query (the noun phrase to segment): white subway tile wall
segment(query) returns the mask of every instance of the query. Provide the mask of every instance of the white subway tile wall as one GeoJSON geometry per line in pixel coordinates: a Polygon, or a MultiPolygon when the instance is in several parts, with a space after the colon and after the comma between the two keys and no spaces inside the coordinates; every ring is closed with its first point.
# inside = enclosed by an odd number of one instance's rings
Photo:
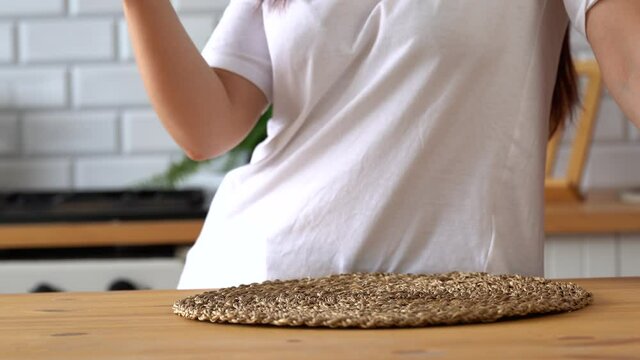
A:
{"type": "Polygon", "coordinates": [[[98,107],[108,107],[115,108],[123,106],[149,106],[149,101],[137,68],[134,64],[102,64],[98,65],[79,65],[72,70],[72,82],[73,104],[75,108],[98,107]]]}
{"type": "Polygon", "coordinates": [[[72,186],[72,163],[68,157],[52,158],[21,158],[17,157],[13,159],[3,159],[0,163],[0,189],[9,189],[18,187],[27,190],[68,189],[72,186]]]}
{"type": "Polygon", "coordinates": [[[68,83],[66,69],[61,66],[22,66],[18,67],[10,66],[0,66],[0,111],[12,111],[16,112],[25,111],[36,108],[62,108],[68,105],[67,87],[68,83]]]}
{"type": "Polygon", "coordinates": [[[6,17],[7,16],[64,16],[65,8],[65,0],[0,0],[0,16],[6,17]]]}
{"type": "MultiPolygon", "coordinates": [[[[178,159],[183,153],[164,129],[152,109],[136,67],[123,15],[122,0],[0,0],[0,190],[118,188],[131,186],[165,169],[171,159],[178,159]]],[[[173,0],[174,4],[187,31],[198,48],[202,48],[209,37],[229,0],[173,0]]]]}
{"type": "Polygon", "coordinates": [[[640,139],[640,129],[639,129],[633,124],[629,123],[628,125],[627,123],[627,139],[630,140],[635,141],[639,141],[640,139]]]}
{"type": "Polygon", "coordinates": [[[0,63],[12,62],[14,56],[13,39],[14,33],[13,28],[13,24],[9,23],[0,23],[0,63]]]}
{"type": "Polygon", "coordinates": [[[113,19],[61,19],[47,19],[27,20],[20,22],[18,29],[20,36],[19,52],[21,60],[28,63],[37,62],[75,61],[100,60],[108,61],[113,59],[115,54],[114,40],[115,36],[113,29],[113,19]]]}
{"type": "Polygon", "coordinates": [[[15,155],[18,151],[19,144],[18,143],[19,134],[18,125],[18,116],[15,114],[0,114],[0,155],[15,155]]]}
{"type": "Polygon", "coordinates": [[[122,0],[69,0],[69,10],[71,14],[76,15],[82,15],[93,14],[102,15],[106,13],[122,14],[122,0]]]}
{"type": "Polygon", "coordinates": [[[79,159],[74,162],[74,183],[77,189],[102,189],[112,187],[124,187],[138,184],[147,179],[150,174],[158,173],[167,168],[170,163],[171,158],[167,155],[150,155],[146,156],[129,156],[125,157],[117,156],[99,156],[79,159]]]}
{"type": "Polygon", "coordinates": [[[107,111],[59,112],[32,112],[25,115],[22,122],[23,144],[24,153],[28,155],[53,155],[60,154],[73,155],[78,153],[89,154],[108,154],[116,152],[118,144],[116,139],[117,111],[107,111]]]}
{"type": "Polygon", "coordinates": [[[123,148],[126,153],[147,153],[163,151],[178,151],[179,148],[162,125],[155,112],[148,110],[131,110],[124,113],[123,118],[123,148]]]}

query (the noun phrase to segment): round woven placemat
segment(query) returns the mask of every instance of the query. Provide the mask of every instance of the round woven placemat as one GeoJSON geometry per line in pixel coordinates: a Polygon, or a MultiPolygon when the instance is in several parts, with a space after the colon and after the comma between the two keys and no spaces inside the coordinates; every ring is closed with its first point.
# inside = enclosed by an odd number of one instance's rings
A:
{"type": "Polygon", "coordinates": [[[496,275],[480,272],[451,272],[425,275],[380,273],[356,273],[282,281],[278,280],[213,290],[179,300],[173,306],[174,313],[186,318],[219,323],[258,324],[268,324],[281,326],[346,327],[374,328],[383,327],[410,327],[485,322],[492,322],[504,318],[520,317],[528,315],[573,311],[584,307],[592,302],[592,294],[572,283],[518,275],[496,275]]]}

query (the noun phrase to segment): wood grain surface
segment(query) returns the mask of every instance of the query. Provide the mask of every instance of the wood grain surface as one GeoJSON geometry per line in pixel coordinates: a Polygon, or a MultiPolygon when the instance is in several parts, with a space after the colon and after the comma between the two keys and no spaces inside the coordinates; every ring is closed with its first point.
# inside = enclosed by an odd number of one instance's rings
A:
{"type": "Polygon", "coordinates": [[[545,231],[547,235],[570,234],[609,234],[632,233],[640,233],[640,204],[623,203],[619,200],[617,190],[601,190],[588,193],[585,202],[567,203],[547,203],[545,207],[545,231]]]}
{"type": "Polygon", "coordinates": [[[184,319],[172,314],[171,305],[176,299],[203,291],[141,291],[98,293],[65,293],[0,295],[0,358],[5,359],[314,359],[455,359],[463,358],[484,359],[508,358],[513,359],[640,359],[640,277],[630,278],[571,279],[594,294],[594,303],[580,311],[483,324],[407,329],[381,329],[377,330],[286,328],[215,324],[184,319]]]}
{"type": "Polygon", "coordinates": [[[191,220],[156,220],[134,221],[112,221],[65,223],[5,224],[0,224],[0,250],[4,249],[68,247],[124,246],[165,245],[192,245],[199,234],[203,224],[203,220],[199,219],[191,220]]]}

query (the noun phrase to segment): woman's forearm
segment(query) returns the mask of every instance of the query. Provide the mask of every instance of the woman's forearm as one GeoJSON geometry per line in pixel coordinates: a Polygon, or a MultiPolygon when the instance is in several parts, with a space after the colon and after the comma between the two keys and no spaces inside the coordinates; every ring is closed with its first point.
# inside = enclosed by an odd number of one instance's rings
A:
{"type": "Polygon", "coordinates": [[[169,0],[123,0],[125,15],[136,59],[145,87],[153,105],[162,122],[174,139],[191,158],[203,159],[220,154],[238,142],[239,131],[233,127],[231,103],[222,81],[203,59],[181,24],[169,0]]]}

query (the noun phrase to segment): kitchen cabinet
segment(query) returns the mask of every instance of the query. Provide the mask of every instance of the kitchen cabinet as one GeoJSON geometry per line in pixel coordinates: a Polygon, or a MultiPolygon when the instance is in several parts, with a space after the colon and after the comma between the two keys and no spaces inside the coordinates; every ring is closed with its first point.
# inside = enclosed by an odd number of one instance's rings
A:
{"type": "Polygon", "coordinates": [[[545,277],[553,278],[572,277],[597,277],[636,276],[640,274],[640,204],[621,203],[615,190],[608,191],[593,191],[587,194],[587,201],[575,203],[548,203],[545,212],[546,221],[545,228],[547,236],[545,244],[545,277]]]}

